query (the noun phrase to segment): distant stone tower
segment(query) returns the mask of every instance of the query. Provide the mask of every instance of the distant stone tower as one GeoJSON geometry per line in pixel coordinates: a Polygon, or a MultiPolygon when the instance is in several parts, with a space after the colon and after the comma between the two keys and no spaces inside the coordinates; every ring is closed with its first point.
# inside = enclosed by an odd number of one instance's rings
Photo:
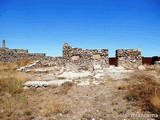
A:
{"type": "Polygon", "coordinates": [[[5,48],[5,40],[3,38],[2,43],[2,48],[5,48]]]}

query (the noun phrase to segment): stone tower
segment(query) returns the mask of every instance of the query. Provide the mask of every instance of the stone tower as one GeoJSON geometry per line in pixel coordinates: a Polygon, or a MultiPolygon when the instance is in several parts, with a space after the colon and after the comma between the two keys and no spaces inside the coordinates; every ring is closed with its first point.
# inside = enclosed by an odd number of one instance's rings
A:
{"type": "Polygon", "coordinates": [[[2,43],[2,48],[5,48],[5,40],[3,38],[2,43]]]}

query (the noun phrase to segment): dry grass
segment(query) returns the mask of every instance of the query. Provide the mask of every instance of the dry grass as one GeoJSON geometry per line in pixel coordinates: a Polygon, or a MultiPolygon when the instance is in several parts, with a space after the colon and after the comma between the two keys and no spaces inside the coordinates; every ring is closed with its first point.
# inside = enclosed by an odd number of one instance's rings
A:
{"type": "Polygon", "coordinates": [[[0,71],[1,71],[4,70],[2,71],[7,70],[15,70],[20,67],[24,66],[28,64],[31,64],[34,60],[25,59],[21,59],[21,60],[14,62],[9,62],[11,63],[5,62],[0,61],[0,71]]]}
{"type": "Polygon", "coordinates": [[[160,66],[156,66],[155,69],[156,72],[160,74],[160,66]]]}
{"type": "Polygon", "coordinates": [[[64,104],[62,103],[51,100],[42,111],[45,116],[49,116],[53,114],[61,113],[65,113],[66,110],[64,104]]]}
{"type": "Polygon", "coordinates": [[[144,64],[143,66],[146,68],[146,71],[157,71],[155,72],[160,73],[160,66],[158,65],[151,65],[153,66],[144,64]]]}
{"type": "Polygon", "coordinates": [[[26,75],[23,73],[15,71],[6,71],[8,72],[4,71],[1,71],[0,74],[1,72],[0,77],[0,90],[1,92],[5,92],[14,93],[22,91],[22,85],[27,79],[26,75]]]}
{"type": "Polygon", "coordinates": [[[150,99],[150,101],[153,107],[157,109],[158,110],[159,109],[160,111],[160,96],[155,95],[157,96],[152,96],[150,99]]]}
{"type": "Polygon", "coordinates": [[[128,83],[124,82],[120,82],[122,83],[117,83],[116,85],[119,90],[126,90],[128,87],[128,83]]]}
{"type": "Polygon", "coordinates": [[[142,65],[146,68],[146,72],[147,71],[153,70],[153,66],[152,68],[151,65],[146,64],[142,65]]]}
{"type": "MultiPolygon", "coordinates": [[[[24,65],[28,63],[28,60],[21,60],[21,61],[10,63],[8,63],[0,62],[0,102],[1,100],[0,106],[1,110],[0,115],[0,119],[18,119],[19,117],[19,115],[14,115],[16,114],[12,111],[17,111],[18,113],[18,110],[25,109],[27,102],[28,102],[27,99],[26,95],[23,92],[23,84],[27,79],[28,81],[26,74],[21,72],[16,71],[16,70],[19,66],[24,65]]],[[[25,113],[28,114],[29,116],[29,113],[25,113]]]]}
{"type": "Polygon", "coordinates": [[[22,59],[16,62],[20,67],[25,66],[28,64],[34,63],[32,62],[35,60],[26,59],[22,59]]]}
{"type": "Polygon", "coordinates": [[[20,61],[9,63],[0,62],[0,89],[1,93],[3,91],[11,93],[13,93],[17,91],[21,91],[22,89],[22,83],[24,83],[27,79],[27,78],[26,74],[15,70],[19,67],[27,64],[30,63],[30,60],[20,60],[20,61]]]}
{"type": "Polygon", "coordinates": [[[142,71],[140,72],[136,72],[131,75],[130,79],[127,84],[128,84],[128,86],[124,88],[126,88],[128,92],[126,96],[124,97],[129,101],[137,101],[138,105],[140,105],[141,106],[143,110],[149,111],[153,113],[159,113],[160,111],[160,81],[155,78],[149,71],[142,71]]]}
{"type": "Polygon", "coordinates": [[[63,94],[64,95],[68,93],[69,90],[73,87],[74,83],[70,82],[66,82],[61,85],[63,86],[58,87],[56,93],[56,94],[60,94],[58,95],[63,94]]]}
{"type": "Polygon", "coordinates": [[[18,68],[18,64],[16,63],[10,63],[0,62],[0,71],[11,70],[16,70],[18,68]]]}

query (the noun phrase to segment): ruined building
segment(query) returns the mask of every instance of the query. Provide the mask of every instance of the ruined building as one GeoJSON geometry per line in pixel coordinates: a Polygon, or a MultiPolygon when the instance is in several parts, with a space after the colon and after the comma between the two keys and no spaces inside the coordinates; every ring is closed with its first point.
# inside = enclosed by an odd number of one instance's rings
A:
{"type": "Polygon", "coordinates": [[[3,38],[2,43],[2,49],[3,49],[7,48],[5,46],[5,40],[3,38]]]}
{"type": "Polygon", "coordinates": [[[28,53],[28,50],[24,49],[12,49],[6,48],[5,44],[5,40],[2,40],[2,47],[0,49],[0,61],[7,62],[12,62],[22,59],[40,59],[44,57],[45,55],[45,53],[28,53]]]}
{"type": "Polygon", "coordinates": [[[107,67],[110,65],[121,66],[127,68],[136,68],[141,65],[144,64],[148,63],[151,64],[160,64],[160,57],[157,56],[148,58],[144,57],[141,56],[141,50],[139,49],[117,49],[116,52],[116,57],[112,58],[109,58],[108,55],[108,49],[103,49],[99,50],[95,49],[90,49],[74,48],[69,45],[66,43],[64,43],[62,53],[63,55],[59,57],[46,56],[46,54],[44,53],[29,53],[28,50],[22,49],[12,49],[6,48],[5,44],[5,40],[2,41],[2,46],[0,49],[0,61],[7,62],[11,62],[16,61],[22,59],[30,59],[39,60],[39,66],[63,66],[71,68],[71,67],[77,69],[96,69],[96,67],[103,68],[107,67]]]}
{"type": "Polygon", "coordinates": [[[80,67],[80,68],[84,68],[88,66],[92,68],[95,65],[100,65],[100,67],[107,67],[109,66],[108,49],[103,49],[99,50],[95,49],[87,49],[83,50],[82,48],[73,48],[66,43],[64,43],[63,48],[63,55],[62,57],[67,61],[65,62],[72,65],[76,65],[80,67]]]}
{"type": "Polygon", "coordinates": [[[117,50],[116,51],[116,56],[117,62],[117,66],[120,66],[128,68],[136,68],[141,65],[142,65],[142,61],[141,50],[139,49],[119,49],[117,50]]]}

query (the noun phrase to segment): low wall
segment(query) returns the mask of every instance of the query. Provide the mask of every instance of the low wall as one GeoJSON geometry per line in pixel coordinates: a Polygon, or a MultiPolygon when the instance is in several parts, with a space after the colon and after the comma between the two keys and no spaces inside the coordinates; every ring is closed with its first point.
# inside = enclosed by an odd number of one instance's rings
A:
{"type": "Polygon", "coordinates": [[[108,49],[103,49],[99,50],[95,49],[87,49],[83,50],[82,48],[73,48],[66,43],[63,46],[63,57],[66,61],[66,64],[70,64],[70,65],[72,64],[73,66],[73,64],[78,66],[82,68],[85,67],[92,67],[95,65],[93,64],[98,64],[102,66],[100,67],[108,67],[109,65],[108,53],[108,49]]]}
{"type": "Polygon", "coordinates": [[[86,69],[93,68],[94,70],[94,66],[99,65],[102,67],[100,68],[108,67],[109,65],[122,66],[128,68],[136,68],[140,65],[145,64],[151,65],[155,64],[159,64],[160,63],[155,61],[160,61],[160,56],[148,57],[142,57],[141,55],[141,51],[138,49],[120,49],[116,50],[116,57],[108,58],[108,49],[99,49],[101,50],[95,49],[87,49],[77,48],[73,48],[66,43],[63,46],[63,56],[61,57],[54,57],[46,56],[46,54],[44,53],[28,53],[28,50],[26,49],[16,49],[0,48],[0,61],[7,62],[13,62],[22,59],[29,59],[40,60],[40,62],[38,62],[40,66],[68,66],[74,68],[86,69]]]}
{"type": "Polygon", "coordinates": [[[9,49],[12,50],[13,52],[20,53],[28,53],[28,50],[26,49],[9,49]]]}
{"type": "Polygon", "coordinates": [[[135,68],[139,66],[140,65],[142,65],[142,61],[141,52],[139,49],[119,49],[117,50],[116,51],[116,57],[118,61],[117,64],[118,66],[122,66],[126,68],[135,68]]]}
{"type": "Polygon", "coordinates": [[[45,56],[40,62],[41,66],[47,67],[52,66],[64,66],[65,64],[65,59],[64,59],[61,57],[55,57],[45,56]]]}
{"type": "Polygon", "coordinates": [[[45,54],[43,53],[28,53],[28,49],[26,52],[24,49],[24,51],[17,49],[0,49],[0,61],[7,62],[12,62],[22,59],[32,59],[39,60],[45,57],[45,54]]]}

